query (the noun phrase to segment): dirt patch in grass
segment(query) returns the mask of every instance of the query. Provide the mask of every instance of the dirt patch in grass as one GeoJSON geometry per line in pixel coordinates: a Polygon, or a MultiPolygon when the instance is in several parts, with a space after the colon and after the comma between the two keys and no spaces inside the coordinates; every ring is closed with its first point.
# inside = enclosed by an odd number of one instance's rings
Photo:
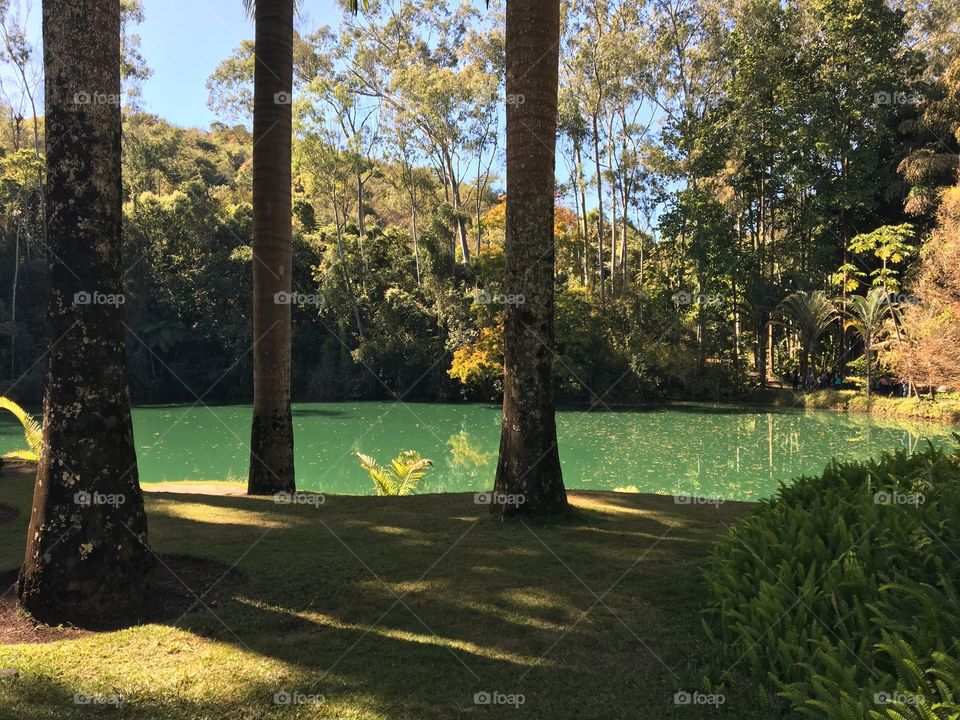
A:
{"type": "Polygon", "coordinates": [[[18,573],[17,569],[0,572],[0,628],[0,644],[25,643],[44,643],[80,637],[97,632],[107,632],[148,623],[175,623],[188,613],[210,607],[215,607],[229,599],[246,580],[241,573],[217,562],[180,555],[165,555],[159,557],[150,589],[143,604],[123,617],[107,622],[90,622],[81,626],[52,626],[37,622],[19,607],[15,586],[18,573]]]}

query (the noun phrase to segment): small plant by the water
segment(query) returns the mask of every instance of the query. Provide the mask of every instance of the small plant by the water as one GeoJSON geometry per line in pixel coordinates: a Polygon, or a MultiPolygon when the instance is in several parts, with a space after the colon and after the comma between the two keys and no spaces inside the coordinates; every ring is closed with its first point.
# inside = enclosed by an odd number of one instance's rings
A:
{"type": "Polygon", "coordinates": [[[24,428],[24,434],[28,449],[14,451],[3,456],[6,459],[34,462],[38,461],[42,444],[42,425],[20,405],[6,397],[0,396],[0,409],[7,410],[14,415],[24,428]]]}
{"type": "Polygon", "coordinates": [[[397,496],[413,494],[433,463],[428,459],[422,458],[417,451],[407,450],[402,452],[386,466],[379,465],[376,460],[370,456],[357,452],[355,454],[373,482],[377,495],[382,496],[397,496]]]}

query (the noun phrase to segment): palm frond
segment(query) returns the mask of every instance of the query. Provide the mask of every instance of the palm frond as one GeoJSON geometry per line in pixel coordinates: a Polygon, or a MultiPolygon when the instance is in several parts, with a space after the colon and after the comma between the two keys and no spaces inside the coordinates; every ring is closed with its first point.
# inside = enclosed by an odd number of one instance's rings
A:
{"type": "Polygon", "coordinates": [[[791,319],[807,343],[812,345],[831,326],[837,317],[837,310],[833,303],[823,291],[815,291],[811,293],[803,291],[798,291],[787,297],[781,305],[781,312],[791,319]]]}
{"type": "Polygon", "coordinates": [[[394,484],[388,470],[379,465],[373,457],[356,452],[354,454],[359,458],[362,467],[369,475],[374,484],[378,496],[389,495],[394,494],[394,484]]]}
{"type": "Polygon", "coordinates": [[[360,460],[361,466],[370,476],[378,495],[400,496],[414,493],[428,470],[433,465],[431,460],[422,458],[418,452],[409,450],[402,452],[385,467],[378,464],[374,458],[359,452],[353,453],[360,460]]]}
{"type": "Polygon", "coordinates": [[[402,451],[391,463],[392,468],[395,479],[396,495],[407,495],[415,492],[421,479],[425,476],[426,472],[432,465],[432,460],[422,458],[417,451],[402,451]]]}
{"type": "Polygon", "coordinates": [[[0,409],[8,410],[16,417],[23,427],[25,437],[29,450],[13,452],[10,456],[23,460],[38,461],[42,446],[42,428],[39,422],[18,404],[8,398],[0,396],[0,409]]]}

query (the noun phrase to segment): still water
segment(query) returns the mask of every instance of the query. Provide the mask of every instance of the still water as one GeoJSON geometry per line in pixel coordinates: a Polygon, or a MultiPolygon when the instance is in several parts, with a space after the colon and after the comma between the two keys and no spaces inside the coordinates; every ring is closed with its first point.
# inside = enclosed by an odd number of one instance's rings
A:
{"type": "MultiPolygon", "coordinates": [[[[894,448],[910,448],[928,439],[936,443],[950,442],[951,426],[818,411],[770,411],[765,409],[687,404],[646,410],[603,411],[565,410],[558,413],[558,437],[565,482],[568,488],[649,492],[754,500],[772,495],[781,480],[820,472],[830,458],[863,459],[894,448]]],[[[499,406],[361,402],[357,403],[301,404],[294,407],[295,438],[298,485],[301,489],[344,494],[372,494],[372,485],[352,453],[359,450],[385,464],[401,450],[416,450],[435,463],[421,487],[421,492],[476,491],[491,488],[495,472],[500,424],[499,406]]],[[[198,406],[141,407],[133,411],[141,482],[242,479],[247,472],[250,406],[198,406]]],[[[0,454],[23,446],[22,432],[11,416],[0,417],[0,454]]]]}

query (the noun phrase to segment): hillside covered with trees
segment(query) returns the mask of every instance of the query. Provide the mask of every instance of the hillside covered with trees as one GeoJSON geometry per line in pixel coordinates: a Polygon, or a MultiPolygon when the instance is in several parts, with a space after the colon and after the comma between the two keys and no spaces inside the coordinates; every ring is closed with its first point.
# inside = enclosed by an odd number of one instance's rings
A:
{"type": "MultiPolygon", "coordinates": [[[[879,327],[876,377],[888,372],[928,388],[957,384],[956,319],[955,207],[948,189],[956,184],[960,90],[954,10],[948,3],[890,6],[883,2],[659,2],[569,3],[564,13],[556,224],[556,382],[560,401],[604,403],[728,397],[796,371],[864,376],[863,341],[837,318],[873,286],[887,290],[903,324],[879,327]],[[824,290],[837,311],[805,358],[802,323],[783,304],[794,292],[824,290]]],[[[303,28],[294,40],[294,125],[293,398],[300,400],[375,399],[399,394],[417,400],[496,400],[502,391],[502,317],[505,304],[521,300],[505,296],[501,8],[429,2],[395,9],[377,2],[335,27],[303,28]]],[[[191,399],[190,389],[212,387],[208,400],[249,400],[252,368],[249,346],[252,212],[251,130],[253,43],[243,41],[209,80],[210,102],[223,121],[208,129],[182,129],[138,110],[138,83],[150,73],[137,49],[136,24],[143,16],[135,2],[125,7],[124,256],[129,365],[134,400],[141,403],[191,399]]],[[[28,404],[40,400],[43,313],[46,255],[40,193],[44,120],[33,99],[37,52],[19,28],[16,6],[2,6],[5,68],[0,129],[0,375],[21,379],[14,395],[28,404]]]]}

